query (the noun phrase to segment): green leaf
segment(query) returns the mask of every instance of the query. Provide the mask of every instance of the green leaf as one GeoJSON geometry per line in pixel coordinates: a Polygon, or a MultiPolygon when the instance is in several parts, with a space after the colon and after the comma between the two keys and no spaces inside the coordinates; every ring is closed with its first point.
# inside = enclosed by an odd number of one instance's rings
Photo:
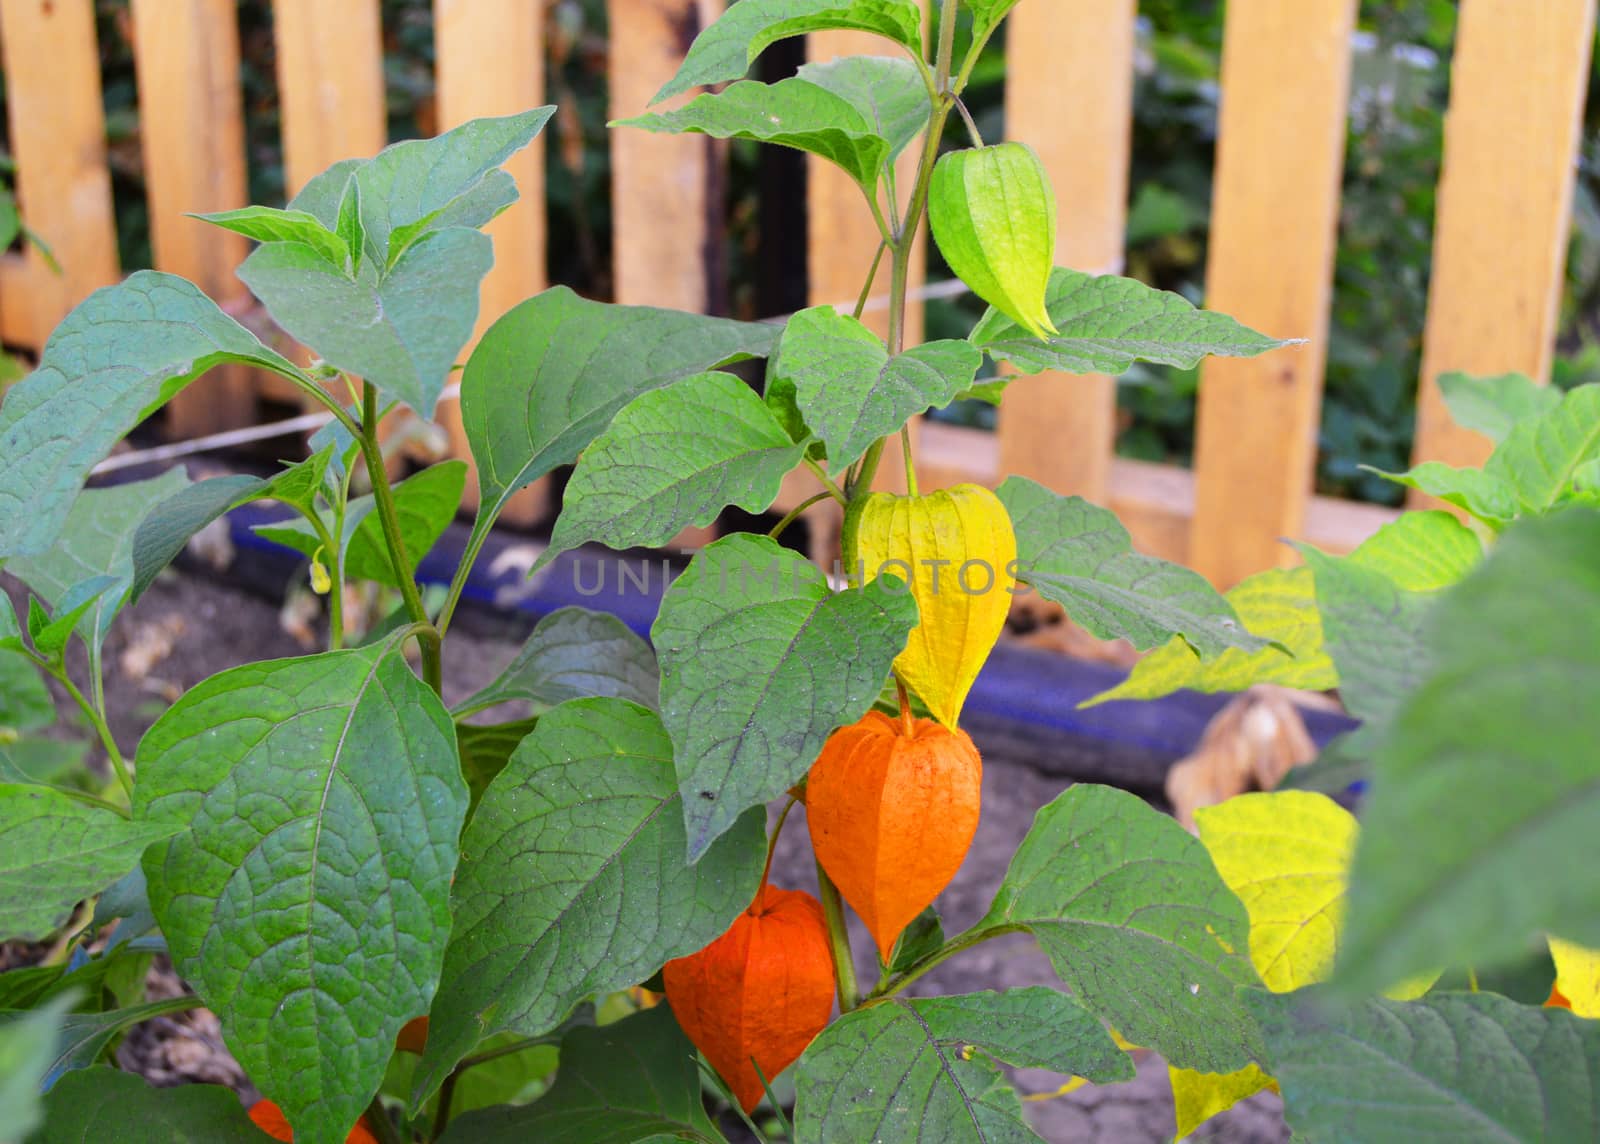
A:
{"type": "Polygon", "coordinates": [[[287,209],[307,213],[319,220],[329,230],[338,232],[342,207],[347,199],[349,184],[354,173],[370,160],[363,158],[350,158],[336,162],[310,179],[306,184],[287,204],[287,209]]]}
{"type": "Polygon", "coordinates": [[[562,552],[596,541],[618,550],[636,546],[663,547],[688,525],[708,525],[730,504],[752,513],[764,512],[777,498],[785,475],[800,463],[809,442],[796,443],[747,383],[724,373],[698,374],[636,397],[584,452],[565,490],[564,505],[547,548],[534,568],[546,565],[562,552]]]}
{"type": "Polygon", "coordinates": [[[916,603],[894,577],[879,577],[864,588],[831,593],[820,569],[766,537],[735,535],[703,548],[665,595],[651,633],[661,665],[661,718],[671,736],[688,832],[688,859],[696,862],[719,836],[734,826],[746,808],[778,796],[805,774],[833,730],[867,712],[917,619],[916,603]]]}
{"type": "Polygon", "coordinates": [[[780,39],[833,29],[865,31],[881,35],[920,54],[922,47],[922,13],[912,0],[744,0],[729,9],[695,39],[677,73],[654,97],[653,104],[697,87],[740,79],[761,52],[780,39]]]}
{"type": "Polygon", "coordinates": [[[906,972],[923,958],[937,951],[944,945],[946,940],[941,919],[936,908],[930,904],[904,930],[897,942],[890,971],[895,974],[906,972]]]}
{"type": "Polygon", "coordinates": [[[1135,1044],[1155,1049],[1176,1066],[1221,1074],[1248,1064],[1259,1044],[1254,1025],[1234,994],[1237,986],[1258,981],[1247,954],[1249,927],[1245,909],[1220,878],[1204,846],[1174,821],[1127,792],[1079,783],[1042,809],[1013,859],[990,910],[976,928],[1017,927],[1031,931],[1050,958],[1059,976],[1085,1006],[1135,1044]]]}
{"type": "Polygon", "coordinates": [[[1267,1047],[1266,1068],[1282,1087],[1286,1120],[1297,1138],[1339,1140],[1561,1141],[1595,1139],[1600,1130],[1600,1024],[1575,1018],[1570,1012],[1524,1006],[1490,993],[1433,995],[1415,1002],[1368,1000],[1344,1009],[1329,1008],[1319,990],[1276,995],[1250,990],[1245,997],[1260,1024],[1267,1047]]]}
{"type": "Polygon", "coordinates": [[[34,663],[21,655],[0,651],[0,731],[22,732],[50,725],[55,722],[56,716],[53,697],[34,663]]]}
{"type": "Polygon", "coordinates": [[[1461,507],[1497,529],[1519,515],[1540,515],[1570,499],[1585,469],[1600,460],[1600,386],[1580,386],[1536,413],[1516,421],[1481,469],[1456,469],[1436,461],[1425,461],[1404,474],[1381,474],[1461,507]]]}
{"type": "Polygon", "coordinates": [[[512,754],[522,741],[538,725],[535,717],[503,723],[483,725],[456,723],[458,749],[463,776],[467,783],[470,794],[469,815],[476,810],[484,792],[495,777],[504,770],[512,754]]]}
{"type": "Polygon", "coordinates": [[[1072,619],[1100,639],[1124,638],[1143,651],[1179,635],[1200,657],[1216,657],[1231,647],[1255,654],[1269,645],[1246,630],[1230,605],[1201,575],[1180,566],[1135,552],[1129,534],[1113,513],[1077,497],[1061,497],[1033,481],[1013,475],[996,491],[1011,517],[1018,543],[1018,577],[1047,599],[1064,605],[1072,619]]]}
{"type": "Polygon", "coordinates": [[[1503,441],[1514,425],[1524,419],[1547,413],[1562,402],[1563,392],[1552,386],[1538,384],[1521,374],[1512,373],[1489,377],[1474,377],[1459,371],[1440,375],[1438,384],[1452,418],[1460,426],[1482,433],[1498,444],[1503,441]]]}
{"type": "Polygon", "coordinates": [[[65,1015],[79,999],[70,993],[12,1020],[0,1024],[0,1124],[19,1141],[31,1138],[30,1133],[41,1123],[45,1114],[40,1098],[40,1086],[48,1070],[65,1015]]]}
{"type": "Polygon", "coordinates": [[[1523,514],[1539,514],[1551,510],[1569,493],[1580,470],[1600,457],[1600,384],[1590,384],[1570,390],[1558,405],[1536,416],[1517,422],[1484,465],[1484,472],[1515,489],[1523,514]]]}
{"type": "Polygon", "coordinates": [[[9,742],[0,741],[0,782],[68,786],[68,771],[82,774],[88,747],[86,739],[63,740],[25,734],[9,742]]]}
{"type": "Polygon", "coordinates": [[[492,244],[485,235],[460,226],[427,234],[409,247],[381,277],[372,262],[363,262],[354,280],[310,245],[293,242],[270,243],[257,248],[238,269],[239,276],[285,330],[339,370],[364,378],[428,418],[460,352],[472,335],[478,312],[478,285],[493,263],[492,244]]]}
{"type": "Polygon", "coordinates": [[[658,702],[658,672],[654,651],[615,616],[568,606],[543,618],[510,664],[495,681],[454,709],[458,717],[504,702],[521,700],[531,703],[535,716],[570,699],[589,697],[616,697],[654,709],[658,702]]]}
{"type": "Polygon", "coordinates": [[[308,212],[252,205],[236,210],[212,213],[192,213],[188,216],[246,236],[259,242],[287,242],[302,243],[315,249],[325,260],[347,272],[352,248],[347,245],[344,238],[308,212]]]}
{"type": "MultiPolygon", "coordinates": [[[[455,515],[465,486],[467,467],[464,461],[451,460],[430,466],[396,485],[393,490],[402,539],[408,560],[414,565],[432,549],[455,515]]],[[[375,512],[375,499],[370,495],[352,499],[346,507],[340,559],[346,581],[367,580],[393,587],[401,585],[391,563],[380,517],[375,512]]],[[[254,526],[253,532],[314,558],[322,543],[310,521],[298,518],[254,526]]],[[[332,514],[325,511],[320,514],[330,534],[333,527],[332,514]]]]}
{"type": "Polygon", "coordinates": [[[1460,580],[1481,558],[1482,547],[1475,535],[1448,512],[1410,512],[1372,536],[1347,558],[1331,557],[1307,546],[1300,546],[1313,572],[1327,650],[1337,670],[1341,697],[1351,713],[1376,727],[1386,723],[1398,705],[1428,671],[1429,656],[1422,644],[1422,623],[1439,592],[1460,580]]]}
{"type": "MultiPolygon", "coordinates": [[[[42,1089],[48,1090],[69,1073],[90,1068],[119,1034],[139,1023],[166,1014],[170,1009],[170,1000],[158,1000],[122,1009],[100,1012],[69,1013],[61,1020],[60,1029],[40,1084],[42,1089]]],[[[31,1014],[27,1011],[0,1012],[0,1029],[25,1019],[31,1014]]]]}
{"type": "Polygon", "coordinates": [[[462,380],[461,416],[478,469],[483,506],[479,521],[491,520],[511,494],[559,466],[575,461],[622,407],[641,394],[703,371],[771,352],[779,332],[775,327],[706,317],[653,308],[616,306],[586,300],[559,286],[523,302],[498,320],[484,335],[467,364],[462,380]]]}
{"type": "Polygon", "coordinates": [[[631,126],[658,134],[698,133],[717,139],[740,139],[771,143],[818,155],[838,165],[875,203],[877,183],[891,152],[889,141],[875,133],[871,123],[848,100],[804,79],[796,77],[769,84],[744,79],[720,92],[701,95],[680,109],[617,121],[611,126],[631,126]]]}
{"type": "Polygon", "coordinates": [[[1427,617],[1424,646],[1427,680],[1403,701],[1373,759],[1374,779],[1353,866],[1348,927],[1336,980],[1350,991],[1378,986],[1441,963],[1490,968],[1521,956],[1536,935],[1548,933],[1600,948],[1600,879],[1589,865],[1571,860],[1591,845],[1600,804],[1600,710],[1595,703],[1600,674],[1600,513],[1575,509],[1510,528],[1484,564],[1438,602],[1427,617]]]}
{"type": "Polygon", "coordinates": [[[31,1139],[31,1144],[81,1144],[86,1141],[116,1141],[120,1144],[260,1144],[266,1137],[249,1119],[236,1093],[221,1084],[190,1084],[156,1089],[136,1074],[108,1067],[98,1067],[67,1073],[43,1099],[48,1118],[42,1131],[31,1139]]]}
{"type": "Polygon", "coordinates": [[[127,598],[130,603],[137,601],[165,568],[180,554],[193,536],[232,508],[267,493],[273,483],[246,475],[227,475],[184,485],[155,505],[143,519],[138,521],[129,544],[132,575],[127,598]]]}
{"type": "Polygon", "coordinates": [[[1122,374],[1134,361],[1150,361],[1188,370],[1206,356],[1252,357],[1297,341],[1273,339],[1246,328],[1224,314],[1197,310],[1180,295],[1153,289],[1135,280],[1111,276],[1094,276],[1058,267],[1051,275],[1045,307],[1058,333],[1041,342],[1013,320],[992,307],[969,337],[982,350],[1028,374],[1046,372],[1122,374]]]}
{"type": "Polygon", "coordinates": [[[554,1027],[585,997],[637,984],[671,958],[694,953],[722,934],[757,893],[766,854],[765,808],[751,808],[695,867],[685,863],[684,817],[672,763],[672,746],[656,714],[622,699],[576,699],[546,714],[487,790],[462,841],[462,859],[452,895],[454,926],[413,1101],[420,1102],[483,1037],[507,1029],[532,1036],[554,1027]]]}
{"type": "Polygon", "coordinates": [[[45,553],[60,534],[72,504],[90,470],[122,436],[210,368],[230,361],[251,364],[297,379],[302,375],[290,362],[270,350],[183,278],[141,270],[117,285],[98,290],[66,316],[47,341],[38,369],[8,391],[0,413],[0,453],[7,461],[0,473],[0,558],[45,553]]]}
{"type": "MultiPolygon", "coordinates": [[[[47,660],[54,660],[58,667],[66,645],[86,615],[98,605],[101,596],[111,592],[121,593],[125,587],[125,579],[112,575],[101,575],[79,582],[64,592],[52,616],[47,613],[36,596],[30,596],[28,622],[35,653],[47,660]]],[[[90,644],[91,655],[98,657],[99,645],[97,641],[90,644]]]]}
{"type": "Polygon", "coordinates": [[[794,386],[797,406],[805,421],[826,441],[830,462],[839,470],[855,461],[879,438],[898,431],[912,415],[947,405],[972,384],[983,356],[965,341],[936,340],[891,358],[882,341],[861,322],[825,306],[802,311],[788,320],[771,373],[794,386]]]}
{"type": "Polygon", "coordinates": [[[342,196],[339,200],[337,218],[333,229],[343,244],[350,258],[349,268],[352,275],[358,272],[365,254],[366,236],[360,210],[361,204],[360,185],[357,179],[351,178],[345,183],[342,196]]]}
{"type": "MultiPolygon", "coordinates": [[[[400,530],[408,560],[415,566],[430,552],[455,516],[463,494],[468,468],[465,461],[449,460],[432,465],[396,485],[393,491],[400,530]]],[[[379,517],[374,513],[367,516],[354,532],[344,559],[346,578],[372,581],[394,587],[399,587],[399,579],[393,567],[379,517]]]]}
{"type": "Polygon", "coordinates": [[[132,822],[42,786],[0,783],[0,939],[43,940],[65,923],[77,903],[117,880],[136,864],[148,845],[172,835],[177,828],[168,824],[132,822]]]}
{"type": "Polygon", "coordinates": [[[1241,691],[1264,682],[1305,690],[1329,690],[1338,686],[1338,675],[1323,645],[1322,619],[1316,607],[1315,584],[1311,570],[1304,566],[1292,569],[1270,569],[1243,580],[1224,596],[1242,623],[1252,633],[1275,644],[1252,652],[1230,647],[1211,660],[1201,660],[1181,638],[1172,640],[1138,661],[1125,681],[1080,705],[1086,707],[1112,700],[1153,699],[1184,689],[1207,693],[1241,691]]]}
{"type": "Polygon", "coordinates": [[[136,532],[151,507],[190,485],[180,466],[147,481],[83,490],[66,517],[64,531],[53,547],[45,553],[11,560],[7,569],[31,588],[58,614],[72,589],[95,577],[114,576],[115,585],[98,594],[86,613],[79,634],[91,652],[91,672],[98,672],[100,649],[116,614],[127,597],[135,575],[133,548],[136,532]]]}
{"type": "Polygon", "coordinates": [[[1020,0],[967,0],[967,7],[973,12],[973,36],[975,40],[988,36],[1005,18],[1020,0]]]}
{"type": "Polygon", "coordinates": [[[0,650],[21,650],[23,646],[22,637],[22,630],[9,596],[5,592],[0,592],[0,650]]]}
{"type": "Polygon", "coordinates": [[[450,927],[448,898],[467,801],[449,716],[435,695],[411,673],[394,639],[369,647],[241,666],[196,685],[158,720],[139,745],[136,820],[177,826],[183,833],[151,849],[144,861],[151,902],[179,971],[220,1017],[229,1047],[258,1087],[285,1110],[296,1131],[312,1138],[342,1138],[376,1091],[396,1035],[405,1021],[426,1011],[434,992],[450,927]]]}
{"type": "Polygon", "coordinates": [[[806,63],[798,69],[799,78],[820,87],[845,100],[863,117],[873,133],[887,142],[889,148],[885,161],[891,163],[928,126],[931,116],[931,105],[926,89],[915,65],[905,58],[876,56],[845,56],[828,62],[806,63]]]}
{"type": "MultiPolygon", "coordinates": [[[[551,105],[508,116],[475,119],[434,138],[394,143],[370,160],[351,170],[359,189],[359,209],[367,246],[380,267],[393,266],[400,251],[445,228],[480,228],[516,198],[514,183],[496,168],[531,142],[555,112],[551,105]]],[[[320,215],[332,227],[338,220],[320,215]]]]}
{"type": "Polygon", "coordinates": [[[536,1139],[541,1144],[634,1144],[641,1141],[673,1140],[720,1144],[724,1139],[704,1109],[694,1047],[678,1027],[667,1005],[662,1004],[605,1027],[576,1027],[561,1041],[561,1067],[548,1094],[528,1107],[504,1106],[468,1113],[452,1120],[440,1144],[519,1144],[536,1139]]]}
{"type": "Polygon", "coordinates": [[[952,270],[981,298],[1039,340],[1057,333],[1046,305],[1054,264],[1057,206],[1048,173],[1038,155],[1025,143],[1009,142],[947,153],[937,161],[930,184],[927,208],[931,231],[952,270]]]}
{"type": "Polygon", "coordinates": [[[828,1026],[802,1055],[797,1078],[796,1139],[799,1144],[852,1140],[887,1143],[936,1141],[949,1144],[1038,1139],[1028,1127],[1017,1095],[994,1061],[1112,1083],[1133,1079],[1135,1067],[1093,1015],[1070,996],[1042,986],[1007,991],[909,1000],[898,996],[852,1011],[828,1026]]]}
{"type": "Polygon", "coordinates": [[[1519,504],[1515,488],[1497,475],[1477,468],[1457,468],[1441,462],[1427,461],[1403,473],[1393,473],[1367,466],[1363,468],[1395,483],[1412,488],[1464,509],[1478,519],[1499,530],[1519,514],[1519,504]]]}
{"type": "MultiPolygon", "coordinates": [[[[344,433],[343,426],[335,419],[313,436],[310,443],[313,452],[305,459],[288,465],[271,479],[261,495],[293,507],[305,515],[317,511],[319,497],[327,494],[328,473],[343,464],[343,445],[339,442],[319,439],[331,429],[344,433]]],[[[349,448],[357,448],[352,437],[349,441],[349,448]]]]}

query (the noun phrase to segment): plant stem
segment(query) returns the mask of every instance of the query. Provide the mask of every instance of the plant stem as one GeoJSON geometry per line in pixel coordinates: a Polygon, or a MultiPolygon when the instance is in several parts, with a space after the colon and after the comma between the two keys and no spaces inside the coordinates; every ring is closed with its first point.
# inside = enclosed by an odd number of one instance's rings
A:
{"type": "Polygon", "coordinates": [[[890,247],[892,240],[887,234],[880,242],[871,264],[865,281],[854,308],[852,316],[859,320],[864,312],[867,303],[870,299],[871,291],[881,264],[884,254],[890,247]]]}
{"type": "Polygon", "coordinates": [[[954,38],[957,19],[957,0],[942,0],[940,13],[939,36],[935,65],[935,84],[937,92],[941,95],[946,94],[949,90],[953,59],[954,38]]]}
{"type": "Polygon", "coordinates": [[[485,511],[481,506],[453,577],[436,625],[442,639],[446,633],[464,589],[467,578],[489,535],[498,510],[485,511]]]}
{"type": "Polygon", "coordinates": [[[438,1103],[429,1139],[437,1140],[444,1132],[449,1122],[455,1086],[462,1070],[459,1064],[445,1079],[442,1083],[437,1097],[438,1103]]]}
{"type": "Polygon", "coordinates": [[[440,656],[440,638],[430,621],[415,583],[412,566],[406,553],[393,494],[377,438],[377,390],[368,382],[362,381],[362,427],[358,438],[364,456],[380,520],[407,611],[415,624],[423,625],[435,634],[433,639],[422,643],[424,680],[437,693],[442,692],[442,670],[440,656]]]}
{"type": "Polygon", "coordinates": [[[94,728],[106,752],[118,781],[131,802],[133,786],[131,776],[124,758],[114,738],[104,715],[94,704],[90,703],[73,682],[63,666],[57,667],[49,666],[47,670],[64,688],[94,728]]]}
{"type": "Polygon", "coordinates": [[[1014,925],[1001,925],[985,928],[975,928],[957,936],[923,958],[885,988],[881,986],[873,991],[865,1000],[872,1000],[898,994],[938,965],[953,956],[993,938],[1009,933],[1022,931],[1025,927],[1014,925]]]}
{"type": "Polygon", "coordinates": [[[560,1043],[560,1036],[555,1034],[546,1034],[538,1036],[526,1038],[463,1058],[454,1071],[460,1072],[485,1063],[541,1046],[560,1043]]]}
{"type": "Polygon", "coordinates": [[[808,509],[823,500],[829,499],[832,494],[827,491],[822,491],[808,498],[785,515],[768,533],[769,538],[777,540],[786,529],[808,509]]]}
{"type": "Polygon", "coordinates": [[[841,1014],[855,1009],[859,1002],[859,991],[856,979],[853,957],[845,919],[842,900],[837,889],[819,862],[817,868],[821,901],[827,926],[833,957],[836,987],[841,1014]]]}
{"type": "MultiPolygon", "coordinates": [[[[338,546],[315,510],[305,513],[317,535],[322,552],[326,554],[331,584],[329,591],[329,651],[337,651],[343,646],[343,600],[342,563],[338,546]]],[[[335,518],[335,532],[342,534],[342,505],[335,518]]]]}
{"type": "Polygon", "coordinates": [[[404,1144],[403,1138],[385,1110],[380,1096],[375,1094],[364,1117],[369,1129],[381,1144],[404,1144]]]}
{"type": "Polygon", "coordinates": [[[908,739],[915,736],[915,725],[908,692],[902,681],[897,674],[894,678],[896,687],[903,733],[908,739]]]}
{"type": "Polygon", "coordinates": [[[909,424],[901,427],[900,435],[908,494],[914,498],[919,495],[918,481],[915,469],[909,424]]]}
{"type": "Polygon", "coordinates": [[[984,147],[984,142],[977,126],[969,111],[963,102],[958,97],[955,102],[955,107],[965,124],[974,147],[979,148],[984,147]]]}
{"type": "Polygon", "coordinates": [[[769,839],[768,851],[761,882],[764,887],[770,874],[771,867],[777,844],[790,813],[799,800],[791,796],[788,802],[782,810],[769,839]]]}
{"type": "Polygon", "coordinates": [[[849,500],[846,492],[841,491],[825,470],[812,458],[806,457],[803,462],[824,486],[825,494],[833,497],[844,506],[848,506],[849,500]]]}

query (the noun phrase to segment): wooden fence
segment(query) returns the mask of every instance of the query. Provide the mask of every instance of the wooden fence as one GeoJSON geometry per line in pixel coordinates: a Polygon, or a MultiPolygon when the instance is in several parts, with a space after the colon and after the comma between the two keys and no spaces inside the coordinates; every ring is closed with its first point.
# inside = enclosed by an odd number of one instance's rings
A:
{"type": "MultiPolygon", "coordinates": [[[[1355,0],[1228,0],[1207,303],[1273,335],[1309,338],[1307,345],[1247,361],[1210,360],[1202,371],[1194,471],[1114,457],[1115,382],[1105,377],[1031,378],[1011,387],[995,434],[930,422],[919,426],[920,456],[940,483],[1018,472],[1117,509],[1143,550],[1194,564],[1221,585],[1293,557],[1281,537],[1346,551],[1392,515],[1385,509],[1311,495],[1345,137],[1355,0]]],[[[1547,376],[1554,336],[1596,0],[1461,0],[1439,196],[1415,455],[1466,464],[1482,458],[1487,442],[1449,426],[1434,380],[1448,370],[1547,376]]],[[[119,276],[92,0],[0,0],[0,30],[19,198],[29,223],[51,245],[65,272],[54,276],[33,253],[0,257],[0,340],[35,349],[71,304],[119,276]]],[[[246,242],[182,216],[243,205],[246,185],[236,14],[231,0],[131,0],[155,265],[193,279],[226,306],[249,306],[234,272],[246,242]]],[[[1039,148],[1058,186],[1062,264],[1114,271],[1124,254],[1136,0],[1026,0],[1011,16],[1006,112],[1011,131],[1039,148]]],[[[377,152],[386,140],[379,0],[274,0],[276,54],[289,191],[335,160],[377,152]]],[[[705,304],[709,169],[719,152],[702,139],[612,132],[616,300],[696,309],[705,304]]],[[[543,0],[435,0],[440,129],[477,116],[512,113],[543,102],[543,0]]],[[[610,0],[612,113],[634,115],[675,68],[694,30],[714,17],[723,0],[610,0]]],[[[854,296],[878,236],[840,175],[816,160],[810,165],[809,296],[816,303],[854,296]]],[[[510,162],[524,200],[492,224],[497,264],[484,285],[481,326],[546,284],[542,155],[536,146],[510,162]]],[[[192,389],[173,406],[168,429],[181,436],[252,421],[259,381],[243,374],[192,389]]],[[[810,38],[811,58],[885,49],[869,37],[834,33],[810,38]]],[[[549,513],[536,489],[512,517],[526,524],[549,513]]],[[[822,537],[837,524],[819,504],[809,521],[822,537]]],[[[466,447],[448,404],[440,413],[461,453],[466,447]]],[[[796,476],[781,503],[793,504],[812,490],[796,476]]]]}

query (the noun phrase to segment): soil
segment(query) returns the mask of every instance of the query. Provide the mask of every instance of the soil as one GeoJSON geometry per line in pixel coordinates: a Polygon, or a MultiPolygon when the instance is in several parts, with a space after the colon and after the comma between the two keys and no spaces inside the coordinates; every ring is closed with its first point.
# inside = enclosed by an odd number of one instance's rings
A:
{"type": "MultiPolygon", "coordinates": [[[[106,647],[108,705],[114,734],[127,747],[184,690],[212,674],[243,662],[304,654],[309,650],[290,631],[305,624],[302,616],[285,621],[282,604],[187,572],[165,576],[117,621],[106,647]]],[[[947,932],[956,932],[980,918],[1036,811],[1066,787],[1064,757],[1084,754],[1084,742],[1065,742],[1046,752],[1024,738],[979,725],[972,732],[985,760],[983,815],[973,847],[960,874],[938,903],[947,932]]],[[[1154,1054],[1142,1053],[1135,1081],[1103,1088],[1088,1086],[1065,1096],[1027,1104],[1035,1128],[1046,1141],[1130,1144],[1171,1140],[1173,1128],[1172,1102],[1165,1066],[1154,1054]]],[[[249,1098],[249,1084],[224,1047],[216,1020],[207,1010],[197,1010],[141,1026],[122,1043],[117,1060],[160,1085],[197,1081],[229,1084],[249,1098]]],[[[1019,935],[985,944],[944,964],[918,984],[917,992],[948,993],[1057,983],[1048,962],[1028,937],[1019,935]]],[[[514,654],[529,622],[464,609],[445,646],[446,700],[464,698],[491,681],[514,654]]],[[[1247,1144],[1271,1144],[1288,1139],[1277,1096],[1265,1092],[1207,1123],[1193,1138],[1247,1144]]],[[[816,891],[802,808],[796,808],[779,847],[773,870],[776,883],[816,891]]],[[[1022,1092],[1052,1092],[1062,1081],[1050,1075],[1021,1072],[1014,1078],[1022,1092]]],[[[170,995],[182,987],[164,964],[151,971],[152,996],[170,995]]],[[[857,925],[853,941],[863,979],[871,973],[871,943],[857,925]]],[[[0,577],[0,585],[16,595],[17,584],[0,577]]]]}

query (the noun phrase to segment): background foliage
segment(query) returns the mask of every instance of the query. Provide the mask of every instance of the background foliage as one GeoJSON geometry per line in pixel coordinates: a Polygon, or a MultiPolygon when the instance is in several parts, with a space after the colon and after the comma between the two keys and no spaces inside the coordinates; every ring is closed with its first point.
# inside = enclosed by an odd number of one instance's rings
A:
{"type": "MultiPolygon", "coordinates": [[[[1407,467],[1430,264],[1433,212],[1456,13],[1452,0],[1362,0],[1352,83],[1351,112],[1318,468],[1318,491],[1398,504],[1401,489],[1359,468],[1360,464],[1397,472],[1407,467]]],[[[1129,276],[1202,301],[1223,34],[1222,0],[1141,0],[1127,240],[1129,276]]],[[[548,99],[561,110],[546,133],[551,278],[592,297],[610,297],[611,227],[607,139],[607,26],[604,0],[548,0],[547,49],[548,99]]],[[[763,233],[760,209],[799,219],[804,165],[797,156],[738,142],[729,145],[725,244],[720,252],[727,280],[712,296],[717,310],[748,319],[803,306],[804,229],[763,233]]],[[[1554,380],[1565,388],[1600,376],[1600,100],[1589,99],[1554,380]]],[[[97,0],[121,255],[126,271],[150,265],[128,0],[97,0]]],[[[1198,370],[1137,365],[1121,389],[1121,454],[1187,465],[1192,455],[1198,370]]],[[[239,11],[251,202],[280,204],[284,190],[270,0],[240,0],[239,11]]],[[[395,139],[434,132],[432,0],[382,0],[390,136],[395,139]]],[[[1004,135],[1004,30],[976,70],[967,100],[986,139],[1004,135]]],[[[928,338],[961,336],[983,308],[972,299],[929,303],[928,338]]],[[[803,50],[797,40],[768,54],[761,67],[773,78],[793,70],[803,50]]],[[[977,425],[992,424],[993,408],[969,402],[945,414],[977,425]]]]}

